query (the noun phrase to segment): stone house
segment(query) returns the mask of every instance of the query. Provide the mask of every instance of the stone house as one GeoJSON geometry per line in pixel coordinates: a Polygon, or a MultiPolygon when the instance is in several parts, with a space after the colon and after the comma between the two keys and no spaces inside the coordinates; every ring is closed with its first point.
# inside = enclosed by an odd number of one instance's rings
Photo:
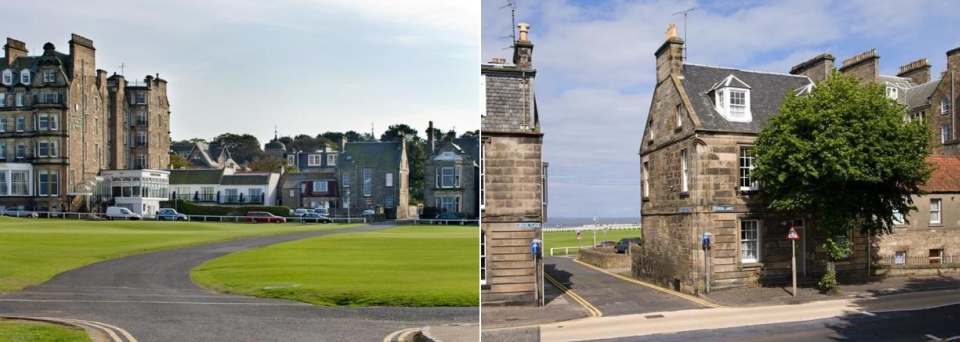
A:
{"type": "Polygon", "coordinates": [[[8,37],[0,63],[0,201],[0,206],[24,207],[39,210],[80,210],[85,204],[85,196],[98,186],[100,171],[114,169],[161,169],[169,165],[169,104],[166,94],[167,82],[159,77],[147,76],[142,84],[130,85],[120,76],[107,77],[107,71],[96,69],[96,55],[93,40],[74,34],[70,38],[68,53],[59,52],[52,43],[44,43],[42,55],[30,56],[24,42],[8,37]]]}
{"type": "Polygon", "coordinates": [[[169,170],[170,176],[170,199],[176,198],[202,205],[229,205],[233,206],[248,205],[277,205],[280,177],[280,173],[266,172],[236,172],[230,168],[222,169],[181,169],[169,170]]]}
{"type": "MultiPolygon", "coordinates": [[[[853,75],[866,82],[879,82],[887,86],[887,95],[906,105],[905,120],[926,109],[908,105],[928,102],[931,87],[923,76],[924,60],[901,67],[899,76],[879,75],[878,54],[871,50],[845,60],[837,71],[831,54],[822,54],[796,66],[787,75],[684,63],[682,58],[683,42],[671,28],[664,43],[655,53],[657,81],[641,143],[641,208],[644,245],[641,261],[634,269],[635,275],[686,292],[695,293],[708,288],[715,289],[789,281],[791,245],[785,238],[790,225],[797,229],[801,238],[797,243],[798,275],[814,277],[825,272],[827,255],[821,246],[824,238],[806,230],[817,222],[809,214],[767,213],[764,205],[753,198],[760,185],[749,177],[754,162],[750,150],[759,132],[769,117],[776,115],[787,92],[803,93],[835,71],[853,75]],[[704,232],[712,233],[713,243],[709,259],[699,243],[704,232]]],[[[870,260],[882,252],[884,244],[898,244],[896,235],[880,240],[870,240],[853,231],[849,236],[833,237],[854,242],[853,253],[837,264],[838,273],[844,276],[866,274],[870,269],[870,260]]]]}
{"type": "Polygon", "coordinates": [[[170,146],[170,150],[186,160],[193,168],[218,169],[229,168],[235,170],[239,169],[239,165],[233,160],[228,147],[220,143],[197,142],[190,144],[174,144],[170,146]]]}
{"type": "Polygon", "coordinates": [[[542,259],[531,253],[531,244],[536,239],[542,240],[542,225],[545,219],[545,166],[542,160],[543,137],[536,105],[534,87],[536,72],[532,63],[533,43],[527,38],[529,25],[519,24],[519,39],[515,42],[513,63],[508,65],[504,59],[494,59],[491,63],[481,64],[481,108],[481,154],[480,177],[481,244],[480,269],[481,299],[482,305],[539,305],[542,300],[542,259]]]}
{"type": "MultiPolygon", "coordinates": [[[[447,135],[438,146],[434,148],[433,136],[428,139],[428,154],[424,167],[424,203],[437,208],[438,212],[461,213],[465,214],[472,218],[479,217],[479,151],[480,147],[478,138],[455,138],[447,135]]],[[[431,121],[428,132],[434,128],[431,121]]]]}

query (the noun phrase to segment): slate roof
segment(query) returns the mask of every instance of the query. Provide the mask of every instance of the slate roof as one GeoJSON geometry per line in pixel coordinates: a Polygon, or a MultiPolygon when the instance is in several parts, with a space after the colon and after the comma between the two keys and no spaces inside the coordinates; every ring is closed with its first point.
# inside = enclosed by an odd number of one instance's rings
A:
{"type": "Polygon", "coordinates": [[[479,160],[480,151],[479,138],[456,138],[458,139],[453,139],[453,143],[457,146],[463,151],[467,153],[474,161],[476,164],[479,160]]]}
{"type": "Polygon", "coordinates": [[[930,104],[929,100],[930,97],[936,89],[940,82],[940,80],[936,80],[934,81],[928,82],[906,90],[905,101],[909,108],[916,108],[930,104]]]}
{"type": "Polygon", "coordinates": [[[251,175],[235,174],[233,175],[225,175],[221,178],[220,183],[222,185],[265,185],[269,184],[269,175],[251,175]]]}
{"type": "Polygon", "coordinates": [[[178,154],[189,154],[193,149],[196,145],[197,144],[171,144],[170,149],[174,152],[178,154]]]}
{"type": "Polygon", "coordinates": [[[175,169],[170,171],[169,184],[173,185],[184,184],[219,184],[220,180],[223,175],[224,171],[223,169],[175,169]]]}
{"type": "Polygon", "coordinates": [[[285,189],[292,188],[299,188],[301,181],[308,179],[307,174],[301,173],[287,173],[283,175],[283,180],[281,188],[285,189]]]}
{"type": "Polygon", "coordinates": [[[953,156],[929,156],[926,161],[934,164],[934,170],[930,178],[925,185],[921,186],[923,190],[936,193],[953,192],[960,192],[960,158],[953,156]]]}
{"type": "Polygon", "coordinates": [[[684,64],[682,84],[691,100],[694,112],[698,117],[702,125],[701,129],[735,132],[758,133],[769,117],[777,114],[785,96],[789,92],[812,83],[806,76],[779,74],[693,64],[684,64]],[[713,99],[707,92],[716,84],[733,74],[740,80],[750,86],[752,122],[731,122],[725,119],[715,108],[713,99]]]}
{"type": "Polygon", "coordinates": [[[346,150],[347,154],[352,156],[352,161],[357,168],[370,167],[382,169],[395,169],[399,168],[401,159],[401,142],[355,142],[346,144],[346,150]]]}

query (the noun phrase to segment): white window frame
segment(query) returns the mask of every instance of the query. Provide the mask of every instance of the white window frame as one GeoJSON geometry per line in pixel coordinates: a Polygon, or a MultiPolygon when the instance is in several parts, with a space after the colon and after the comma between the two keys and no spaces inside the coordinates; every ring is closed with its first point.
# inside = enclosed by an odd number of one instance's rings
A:
{"type": "Polygon", "coordinates": [[[13,82],[12,79],[12,70],[8,69],[7,69],[3,71],[3,84],[7,86],[11,86],[13,82]]]}
{"type": "Polygon", "coordinates": [[[393,175],[395,175],[391,172],[389,172],[385,174],[385,186],[388,187],[393,187],[394,185],[394,179],[393,175]]]}
{"type": "Polygon", "coordinates": [[[31,83],[31,75],[29,70],[25,69],[21,71],[20,76],[20,82],[25,85],[30,85],[31,83]]]}
{"type": "Polygon", "coordinates": [[[25,128],[25,117],[23,116],[17,116],[15,119],[15,131],[18,132],[24,132],[25,128]]]}
{"type": "MultiPolygon", "coordinates": [[[[751,94],[750,89],[725,86],[714,89],[715,95],[715,106],[717,110],[723,117],[729,121],[738,122],[752,122],[751,99],[751,94]],[[734,99],[734,94],[743,94],[742,98],[743,104],[739,104],[735,105],[732,103],[734,99]],[[732,108],[742,106],[742,113],[735,116],[732,108]]],[[[725,84],[729,84],[735,77],[732,75],[720,83],[725,84]]],[[[737,100],[741,99],[738,95],[737,100]]]]}
{"type": "Polygon", "coordinates": [[[58,121],[59,115],[57,114],[51,114],[48,116],[49,120],[49,130],[50,130],[54,131],[59,129],[58,125],[58,121]]]}
{"type": "Polygon", "coordinates": [[[902,265],[906,264],[906,251],[895,251],[894,262],[894,264],[898,265],[902,265]]]}
{"type": "Polygon", "coordinates": [[[738,166],[739,189],[742,191],[754,191],[759,189],[759,184],[756,180],[752,180],[749,175],[755,168],[755,156],[749,155],[753,148],[752,146],[741,146],[738,160],[739,162],[738,166]]]}
{"type": "Polygon", "coordinates": [[[38,187],[38,196],[48,196],[49,182],[48,174],[46,170],[40,170],[38,173],[38,177],[37,181],[38,187]]]}
{"type": "Polygon", "coordinates": [[[294,166],[295,164],[296,155],[294,154],[290,154],[288,155],[287,156],[287,166],[294,166]]]}
{"type": "Polygon", "coordinates": [[[761,242],[760,225],[760,221],[755,219],[744,219],[740,221],[740,264],[759,263],[761,259],[760,250],[761,242]],[[748,257],[748,250],[754,250],[754,255],[748,257]],[[748,235],[749,232],[753,232],[753,235],[748,235]]]}
{"type": "Polygon", "coordinates": [[[292,189],[290,190],[289,191],[289,197],[291,198],[295,197],[295,192],[297,191],[292,189]]]}
{"type": "Polygon", "coordinates": [[[944,125],[941,125],[941,144],[946,143],[951,140],[951,132],[950,125],[946,124],[942,124],[944,125]]]}
{"type": "Polygon", "coordinates": [[[327,180],[321,180],[319,181],[313,181],[313,191],[316,192],[329,192],[329,184],[327,180]]]}
{"type": "Polygon", "coordinates": [[[320,154],[312,154],[308,155],[308,161],[307,165],[310,166],[322,166],[322,155],[320,154]]]}
{"type": "Polygon", "coordinates": [[[886,93],[887,97],[895,100],[898,99],[898,89],[895,87],[891,86],[887,86],[886,89],[886,93]]]}
{"type": "MultiPolygon", "coordinates": [[[[261,196],[263,196],[264,192],[262,188],[248,188],[248,198],[247,202],[250,203],[255,203],[253,202],[259,203],[261,200],[261,196]]],[[[266,197],[264,196],[263,200],[266,200],[266,197]]]]}
{"type": "Polygon", "coordinates": [[[480,235],[480,285],[487,285],[487,245],[485,233],[482,229],[480,235]]]}
{"type": "Polygon", "coordinates": [[[26,145],[25,147],[24,143],[20,142],[21,143],[17,143],[16,147],[15,154],[16,159],[24,159],[25,157],[26,145]]]}
{"type": "Polygon", "coordinates": [[[57,170],[50,170],[48,175],[49,191],[50,196],[59,196],[59,174],[57,170]]]}
{"type": "Polygon", "coordinates": [[[650,194],[649,172],[649,161],[643,161],[642,166],[642,198],[649,198],[650,194]]]}
{"type": "Polygon", "coordinates": [[[56,81],[56,74],[55,70],[44,70],[43,73],[43,81],[46,83],[55,83],[56,81]]]}
{"type": "Polygon", "coordinates": [[[147,97],[145,92],[136,92],[134,96],[135,96],[135,104],[144,105],[148,104],[147,103],[147,97]]]}
{"type": "Polygon", "coordinates": [[[373,173],[373,169],[369,168],[363,168],[363,197],[372,197],[373,173]]]}
{"type": "Polygon", "coordinates": [[[336,166],[337,164],[337,155],[335,154],[327,154],[326,157],[327,166],[336,166]]]}
{"type": "Polygon", "coordinates": [[[462,202],[459,196],[443,196],[441,197],[436,197],[435,202],[437,208],[445,210],[453,210],[447,212],[458,213],[462,211],[462,202]]]}
{"type": "Polygon", "coordinates": [[[942,224],[942,199],[930,199],[930,224],[942,224]]]}
{"type": "Polygon", "coordinates": [[[47,157],[49,154],[49,145],[47,141],[39,141],[38,144],[38,157],[47,157]]]}
{"type": "Polygon", "coordinates": [[[685,112],[685,108],[682,103],[677,105],[676,116],[677,120],[676,124],[677,123],[676,127],[678,128],[682,127],[683,117],[685,112]]]}
{"type": "Polygon", "coordinates": [[[941,115],[946,115],[950,113],[951,107],[951,103],[949,98],[945,97],[944,96],[941,100],[941,115]]]}
{"type": "Polygon", "coordinates": [[[895,209],[893,212],[893,216],[892,220],[894,225],[904,225],[905,223],[904,215],[895,209]]]}
{"type": "Polygon", "coordinates": [[[680,154],[681,164],[681,192],[689,192],[689,167],[688,162],[689,156],[688,149],[682,149],[680,154]]]}
{"type": "Polygon", "coordinates": [[[24,170],[10,170],[10,195],[17,196],[32,196],[31,177],[31,172],[24,170]],[[23,177],[18,181],[16,178],[20,178],[22,177],[14,177],[15,175],[19,175],[23,177]]]}
{"type": "Polygon", "coordinates": [[[138,169],[143,169],[147,167],[147,159],[146,155],[141,153],[142,154],[137,154],[136,159],[137,165],[136,165],[138,169]]]}
{"type": "Polygon", "coordinates": [[[24,107],[25,105],[25,99],[24,101],[25,96],[23,92],[17,92],[15,96],[16,98],[16,107],[24,107]]]}
{"type": "Polygon", "coordinates": [[[49,130],[49,118],[47,114],[40,114],[39,116],[38,114],[37,126],[38,130],[45,131],[49,130]]]}
{"type": "Polygon", "coordinates": [[[456,179],[455,174],[456,167],[451,166],[437,167],[437,188],[454,188],[456,179]]]}

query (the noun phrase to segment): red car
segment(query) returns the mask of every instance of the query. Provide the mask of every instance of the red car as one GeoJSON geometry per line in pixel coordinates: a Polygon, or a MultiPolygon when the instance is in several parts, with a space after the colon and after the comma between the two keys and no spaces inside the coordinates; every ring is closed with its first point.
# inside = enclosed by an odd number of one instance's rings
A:
{"type": "Polygon", "coordinates": [[[245,217],[245,222],[252,222],[256,223],[260,222],[273,223],[286,223],[286,218],[274,215],[268,212],[256,211],[252,211],[247,213],[245,217]]]}

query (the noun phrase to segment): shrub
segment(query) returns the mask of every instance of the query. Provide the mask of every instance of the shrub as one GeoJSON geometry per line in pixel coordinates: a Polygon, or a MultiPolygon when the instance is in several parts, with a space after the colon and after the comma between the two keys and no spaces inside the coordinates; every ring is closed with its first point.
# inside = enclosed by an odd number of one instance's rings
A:
{"type": "MultiPolygon", "coordinates": [[[[272,213],[277,216],[290,217],[290,208],[286,206],[242,206],[238,207],[234,206],[225,206],[215,205],[211,206],[197,205],[178,198],[176,206],[178,212],[188,215],[228,216],[243,216],[252,211],[263,211],[272,213]]],[[[175,208],[172,201],[161,202],[161,208],[175,208]]]]}

